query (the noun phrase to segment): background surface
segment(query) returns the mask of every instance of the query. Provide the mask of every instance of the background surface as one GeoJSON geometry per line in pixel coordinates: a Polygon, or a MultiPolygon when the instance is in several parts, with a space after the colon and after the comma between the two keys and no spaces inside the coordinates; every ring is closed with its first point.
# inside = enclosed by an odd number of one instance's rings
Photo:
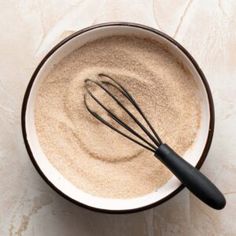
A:
{"type": "Polygon", "coordinates": [[[1,32],[0,43],[0,194],[0,236],[6,235],[69,236],[79,235],[84,236],[108,236],[177,235],[185,236],[212,235],[228,236],[236,235],[236,104],[236,1],[198,0],[131,0],[23,0],[0,1],[1,5],[0,16],[0,28],[1,32]],[[96,213],[80,208],[65,200],[53,191],[40,177],[30,162],[23,143],[20,124],[20,113],[23,96],[33,70],[42,57],[54,44],[72,32],[90,25],[107,21],[130,21],[145,24],[163,31],[173,37],[187,48],[197,61],[204,72],[212,89],[216,111],[216,127],[212,147],[202,170],[208,176],[221,188],[227,199],[227,207],[222,211],[215,211],[202,204],[186,190],[185,190],[169,201],[154,209],[139,213],[127,215],[111,215],[96,213]]]}

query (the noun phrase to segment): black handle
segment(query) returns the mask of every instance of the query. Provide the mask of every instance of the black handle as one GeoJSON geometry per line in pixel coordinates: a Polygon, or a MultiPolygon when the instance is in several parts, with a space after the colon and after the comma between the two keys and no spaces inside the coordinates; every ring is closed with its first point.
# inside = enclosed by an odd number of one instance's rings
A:
{"type": "Polygon", "coordinates": [[[156,149],[155,155],[183,184],[196,196],[205,203],[215,209],[222,209],[226,206],[226,201],[223,195],[215,185],[205,176],[197,169],[195,168],[182,158],[166,144],[161,144],[157,150],[156,149]]]}

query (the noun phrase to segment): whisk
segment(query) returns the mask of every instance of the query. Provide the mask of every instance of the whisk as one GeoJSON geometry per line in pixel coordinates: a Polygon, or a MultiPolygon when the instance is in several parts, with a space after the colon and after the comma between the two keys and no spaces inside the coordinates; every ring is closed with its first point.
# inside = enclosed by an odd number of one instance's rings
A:
{"type": "Polygon", "coordinates": [[[102,73],[98,75],[100,79],[99,80],[85,79],[85,86],[86,92],[84,95],[84,103],[89,113],[102,123],[129,140],[154,153],[154,156],[166,166],[195,196],[208,205],[215,209],[220,209],[224,208],[226,201],[223,195],[215,185],[205,176],[181,157],[169,146],[163,142],[152,126],[132,95],[119,83],[109,75],[102,73]],[[136,130],[121,119],[95,95],[91,88],[91,85],[95,86],[103,92],[115,102],[136,124],[142,132],[136,130]],[[108,116],[112,118],[122,129],[121,130],[115,126],[96,111],[89,106],[87,100],[89,95],[94,100],[99,107],[105,111],[108,116]],[[143,122],[140,121],[123,103],[120,98],[111,91],[115,90],[129,102],[142,118],[143,122]],[[129,133],[121,131],[123,130],[129,131],[127,132],[129,133]],[[144,133],[146,137],[143,136],[144,133]]]}

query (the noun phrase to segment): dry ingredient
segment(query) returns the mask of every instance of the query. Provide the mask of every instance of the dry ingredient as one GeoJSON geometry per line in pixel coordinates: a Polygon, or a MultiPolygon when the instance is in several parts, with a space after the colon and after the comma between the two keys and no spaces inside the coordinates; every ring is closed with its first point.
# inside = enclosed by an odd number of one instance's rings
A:
{"type": "MultiPolygon", "coordinates": [[[[137,101],[162,139],[176,150],[179,154],[184,154],[195,140],[200,120],[200,105],[197,86],[194,81],[190,72],[183,66],[179,60],[160,44],[154,41],[130,36],[114,36],[101,39],[88,43],[67,56],[54,66],[49,75],[45,78],[40,86],[36,100],[35,121],[38,137],[42,148],[46,156],[62,175],[80,189],[93,195],[112,198],[129,198],[141,196],[156,190],[170,179],[172,175],[150,152],[129,141],[100,123],[88,113],[83,103],[84,87],[84,80],[88,78],[98,79],[98,73],[105,73],[112,76],[125,86],[137,101]]],[[[116,110],[120,117],[126,119],[121,110],[116,110]]],[[[133,121],[126,120],[131,126],[133,121]]],[[[102,99],[108,104],[108,99],[102,99]]]]}

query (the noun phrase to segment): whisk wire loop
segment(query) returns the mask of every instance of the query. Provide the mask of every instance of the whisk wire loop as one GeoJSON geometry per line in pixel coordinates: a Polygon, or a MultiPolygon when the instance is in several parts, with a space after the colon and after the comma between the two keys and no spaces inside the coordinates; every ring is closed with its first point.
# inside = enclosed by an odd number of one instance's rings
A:
{"type": "Polygon", "coordinates": [[[134,99],[122,85],[121,85],[115,80],[109,76],[104,74],[99,74],[100,77],[104,76],[114,82],[114,83],[107,81],[103,81],[99,82],[89,79],[85,79],[85,88],[89,96],[101,107],[106,111],[108,115],[120,125],[148,145],[144,144],[126,134],[115,127],[99,115],[88,106],[86,99],[87,99],[86,94],[84,96],[84,102],[85,106],[90,113],[97,119],[104,124],[125,137],[147,149],[153,152],[155,152],[158,146],[162,144],[161,140],[155,131],[134,99]],[[134,121],[144,132],[150,139],[154,144],[154,145],[148,141],[132,128],[124,122],[119,118],[109,109],[90,91],[89,87],[89,83],[93,83],[99,87],[115,101],[134,121]],[[117,90],[127,98],[136,109],[150,128],[154,135],[154,137],[139,120],[123,105],[121,101],[106,88],[106,84],[107,85],[111,86],[117,90]]]}
{"type": "Polygon", "coordinates": [[[114,79],[108,75],[101,73],[100,72],[99,76],[103,76],[109,78],[111,80],[120,87],[121,90],[123,95],[127,97],[127,98],[133,105],[140,114],[147,124],[148,126],[151,130],[158,141],[160,143],[157,145],[161,145],[162,143],[162,141],[158,134],[157,134],[155,130],[152,126],[150,122],[148,120],[139,106],[136,102],[135,100],[129,92],[119,83],[114,79]]]}
{"type": "Polygon", "coordinates": [[[92,115],[101,122],[105,125],[107,126],[118,133],[130,140],[143,147],[146,149],[147,149],[155,153],[156,149],[156,147],[153,147],[151,145],[153,144],[150,145],[151,147],[148,146],[140,142],[133,138],[116,128],[100,116],[94,111],[90,109],[86,101],[86,95],[84,95],[84,101],[86,109],[88,110],[91,115],[92,115]]]}

